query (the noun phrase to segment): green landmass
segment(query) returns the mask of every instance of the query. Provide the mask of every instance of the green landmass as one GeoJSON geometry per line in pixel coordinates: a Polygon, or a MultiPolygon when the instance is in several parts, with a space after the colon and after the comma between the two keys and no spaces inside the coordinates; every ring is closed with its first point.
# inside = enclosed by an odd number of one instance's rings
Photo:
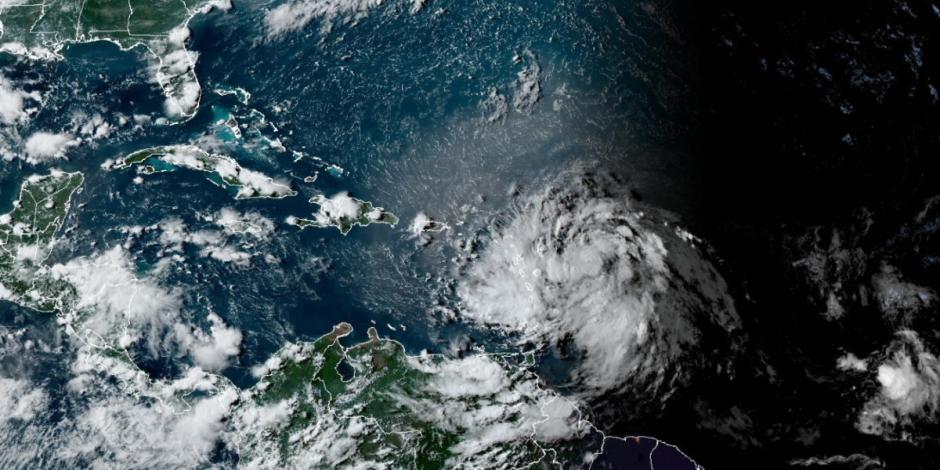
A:
{"type": "MultiPolygon", "coordinates": [[[[67,332],[80,338],[78,353],[86,358],[83,364],[115,380],[124,391],[144,401],[155,400],[182,416],[211,399],[225,408],[226,421],[222,437],[237,454],[240,468],[333,468],[351,466],[362,468],[552,468],[573,467],[589,462],[585,459],[602,451],[606,437],[583,418],[573,402],[543,388],[537,376],[530,371],[533,355],[487,355],[478,351],[459,359],[427,354],[409,356],[399,342],[380,338],[374,327],[368,330],[368,341],[347,347],[341,342],[353,331],[350,324],[342,323],[316,341],[286,345],[258,370],[259,382],[241,391],[225,378],[198,370],[195,377],[213,384],[209,390],[198,390],[177,382],[155,379],[139,368],[121,340],[124,324],[119,320],[105,327],[83,325],[83,319],[95,308],[81,305],[75,286],[53,273],[44,263],[84,178],[80,172],[68,173],[54,170],[47,175],[27,177],[11,210],[0,216],[0,281],[4,299],[41,311],[57,311],[67,332]]],[[[126,156],[124,165],[141,164],[162,154],[160,150],[148,149],[126,156]]]]}
{"type": "Polygon", "coordinates": [[[241,462],[251,466],[291,468],[311,463],[325,467],[353,463],[382,468],[473,468],[485,462],[501,468],[548,466],[560,454],[580,462],[581,452],[598,447],[602,436],[590,433],[586,423],[580,429],[572,407],[561,417],[540,414],[557,397],[541,389],[524,366],[496,356],[472,363],[499,368],[502,387],[492,390],[469,381],[466,394],[454,396],[441,381],[448,380],[447,369],[472,364],[435,355],[408,356],[400,343],[379,338],[374,328],[369,329],[369,341],[346,348],[341,341],[352,329],[346,323],[336,326],[332,332],[312,342],[288,345],[276,355],[275,367],[244,395],[234,412],[233,424],[241,462]],[[539,424],[559,417],[573,424],[572,432],[559,440],[538,429],[539,424]],[[280,416],[280,420],[257,427],[256,416],[280,416]],[[478,440],[480,447],[464,448],[468,440],[478,440]]]}
{"type": "MultiPolygon", "coordinates": [[[[131,35],[156,35],[163,34],[185,23],[191,12],[188,8],[180,8],[184,3],[178,0],[128,0],[133,11],[128,20],[128,30],[131,35]]],[[[193,2],[195,10],[206,2],[193,2]]]]}
{"type": "Polygon", "coordinates": [[[149,174],[173,171],[181,168],[210,173],[209,180],[217,186],[235,188],[237,199],[258,198],[270,198],[277,199],[297,195],[288,184],[279,182],[259,172],[244,168],[230,156],[210,153],[191,145],[176,145],[149,148],[136,151],[116,161],[109,162],[104,165],[107,169],[119,170],[139,165],[141,174],[149,174]]]}
{"type": "Polygon", "coordinates": [[[61,227],[73,196],[85,180],[80,172],[68,173],[54,171],[48,175],[30,177],[23,183],[18,197],[9,213],[0,216],[0,281],[7,299],[40,311],[52,311],[74,293],[69,284],[57,279],[48,272],[43,264],[54,241],[54,235],[61,227]]]}
{"type": "MultiPolygon", "coordinates": [[[[128,29],[128,20],[131,15],[130,2],[122,0],[84,0],[81,10],[81,15],[78,21],[78,26],[83,33],[89,36],[93,36],[97,34],[113,34],[122,39],[130,36],[128,29]]],[[[181,3],[176,9],[183,9],[181,3]]]]}
{"type": "Polygon", "coordinates": [[[322,195],[317,195],[311,198],[309,202],[320,206],[318,212],[314,214],[314,219],[306,218],[292,217],[288,219],[288,223],[301,228],[315,227],[320,228],[335,227],[344,235],[348,234],[356,225],[364,227],[373,224],[384,224],[395,226],[399,221],[397,216],[381,207],[374,206],[371,202],[348,196],[342,193],[332,198],[328,198],[322,195]],[[338,196],[347,199],[358,206],[355,214],[351,215],[344,213],[334,214],[329,209],[330,205],[338,196]]]}
{"type": "Polygon", "coordinates": [[[61,58],[61,50],[67,44],[104,40],[116,43],[124,50],[142,46],[156,59],[155,77],[167,99],[166,110],[171,118],[186,120],[194,116],[202,92],[194,70],[196,57],[184,47],[189,35],[186,25],[195,14],[207,12],[216,6],[227,8],[227,0],[194,0],[189,3],[179,0],[8,0],[0,3],[0,51],[36,58],[61,58]]]}
{"type": "Polygon", "coordinates": [[[66,41],[80,42],[101,39],[112,40],[126,47],[132,47],[142,41],[147,41],[157,36],[167,36],[171,30],[185,25],[192,15],[211,4],[211,0],[196,0],[189,6],[181,0],[11,0],[0,6],[0,22],[3,26],[2,42],[19,42],[27,47],[42,47],[56,50],[66,41]]]}

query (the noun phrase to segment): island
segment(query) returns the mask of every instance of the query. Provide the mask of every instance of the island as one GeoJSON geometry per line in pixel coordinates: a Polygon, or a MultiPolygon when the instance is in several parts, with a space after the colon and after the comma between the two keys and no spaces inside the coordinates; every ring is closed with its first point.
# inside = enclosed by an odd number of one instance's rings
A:
{"type": "Polygon", "coordinates": [[[449,225],[431,218],[423,212],[418,212],[408,228],[408,230],[414,238],[424,233],[437,233],[448,229],[449,225]]]}
{"type": "MultiPolygon", "coordinates": [[[[55,312],[66,333],[76,338],[76,369],[101,375],[114,391],[189,421],[210,409],[219,420],[218,437],[225,448],[237,453],[239,466],[256,468],[333,467],[356,464],[365,467],[413,468],[548,467],[640,468],[653,470],[701,468],[675,447],[650,437],[610,437],[585,418],[583,403],[542,386],[541,380],[532,370],[535,360],[533,352],[489,354],[477,349],[459,358],[425,352],[410,356],[400,342],[380,337],[375,327],[368,328],[366,341],[348,346],[342,343],[354,332],[351,323],[340,323],[315,341],[289,343],[250,371],[258,381],[242,389],[223,376],[194,366],[178,379],[152,377],[138,365],[130,348],[140,337],[132,328],[135,311],[122,301],[114,305],[98,295],[113,282],[129,285],[136,295],[159,295],[160,291],[138,278],[119,245],[92,258],[83,257],[49,267],[46,261],[84,179],[83,174],[52,170],[49,174],[27,177],[10,212],[0,215],[0,293],[4,299],[40,311],[55,312]]],[[[190,341],[206,341],[181,323],[178,332],[190,341]]],[[[160,152],[132,154],[135,165],[145,162],[160,152]]],[[[214,328],[224,328],[220,318],[209,316],[214,328]]]]}
{"type": "Polygon", "coordinates": [[[150,174],[173,171],[182,168],[209,173],[208,181],[221,187],[231,187],[236,189],[236,199],[260,198],[278,199],[297,195],[288,183],[278,181],[262,173],[244,168],[233,158],[225,155],[213,154],[192,145],[173,145],[142,149],[117,160],[106,160],[101,167],[111,170],[119,170],[139,165],[139,173],[150,174]]]}
{"type": "Polygon", "coordinates": [[[313,227],[335,227],[344,235],[348,234],[354,226],[367,226],[371,224],[384,224],[395,226],[399,221],[398,217],[381,207],[376,207],[372,203],[351,196],[346,192],[340,192],[329,198],[321,194],[313,196],[308,202],[319,206],[318,212],[314,213],[312,219],[293,217],[288,217],[286,223],[302,228],[313,227]]]}

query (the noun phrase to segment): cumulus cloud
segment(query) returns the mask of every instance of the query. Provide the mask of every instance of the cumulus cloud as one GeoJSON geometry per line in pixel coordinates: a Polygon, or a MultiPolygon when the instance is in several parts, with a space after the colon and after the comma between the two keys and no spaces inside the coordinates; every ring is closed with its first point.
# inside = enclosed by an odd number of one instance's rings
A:
{"type": "Polygon", "coordinates": [[[926,402],[926,387],[918,372],[914,369],[909,356],[898,355],[893,362],[889,362],[879,366],[877,378],[881,385],[884,396],[898,404],[901,411],[908,412],[918,409],[926,402]]]}
{"type": "Polygon", "coordinates": [[[409,224],[408,230],[411,234],[412,237],[420,237],[423,233],[430,232],[440,232],[449,228],[446,224],[432,219],[423,212],[419,212],[415,217],[410,225],[409,224]]]}
{"type": "Polygon", "coordinates": [[[210,333],[206,334],[197,329],[191,333],[187,331],[182,331],[177,334],[185,343],[186,348],[190,350],[194,361],[202,368],[212,371],[217,371],[228,367],[231,359],[239,354],[242,340],[242,334],[238,329],[226,326],[223,320],[216,314],[210,314],[208,318],[211,324],[210,333]]]}
{"type": "Polygon", "coordinates": [[[30,421],[40,412],[45,409],[48,399],[47,395],[41,388],[33,387],[29,381],[4,377],[0,377],[0,426],[5,425],[9,420],[24,421],[30,421]]]}
{"type": "Polygon", "coordinates": [[[224,263],[228,263],[245,266],[249,264],[252,257],[252,255],[229,246],[212,246],[204,248],[201,252],[203,255],[224,263]]]}
{"type": "MultiPolygon", "coordinates": [[[[509,468],[518,466],[524,458],[514,451],[518,446],[532,443],[569,445],[595,431],[589,423],[581,419],[577,400],[570,400],[540,386],[540,379],[516,356],[472,354],[460,359],[424,353],[407,357],[400,345],[390,342],[370,342],[369,349],[373,354],[354,353],[344,355],[346,363],[357,373],[346,382],[346,393],[340,396],[316,387],[282,387],[286,378],[295,376],[297,364],[321,364],[325,355],[319,343],[288,344],[251,373],[261,381],[245,393],[231,420],[232,426],[226,437],[239,452],[240,462],[251,468],[345,468],[349,466],[380,468],[401,466],[401,455],[394,455],[402,446],[409,448],[420,443],[413,440],[430,427],[456,436],[444,443],[450,451],[440,457],[446,458],[445,468],[509,468]],[[387,433],[390,426],[406,443],[388,446],[387,433]],[[386,380],[404,376],[413,378],[388,388],[386,380]],[[299,443],[286,454],[279,451],[284,441],[299,443]],[[373,414],[375,404],[380,403],[383,411],[373,414]],[[278,387],[275,395],[268,395],[272,387],[278,387]],[[387,366],[373,368],[379,361],[387,366]]],[[[337,325],[333,334],[348,334],[349,330],[337,325]]],[[[380,341],[375,330],[369,330],[370,341],[380,341]]]]}
{"type": "Polygon", "coordinates": [[[919,312],[935,303],[936,299],[936,294],[932,289],[916,285],[905,281],[893,267],[884,264],[879,273],[872,277],[872,283],[879,306],[885,314],[892,316],[915,313],[919,312]]]}
{"type": "Polygon", "coordinates": [[[74,138],[71,134],[65,133],[53,133],[40,131],[34,133],[25,141],[24,148],[27,158],[27,162],[34,164],[42,163],[59,158],[63,158],[66,150],[70,147],[79,145],[80,141],[74,138]]]}
{"type": "Polygon", "coordinates": [[[664,365],[692,348],[700,333],[698,325],[717,327],[724,333],[736,327],[738,320],[723,279],[695,248],[634,205],[615,182],[568,174],[560,186],[534,195],[515,210],[510,221],[496,229],[479,259],[472,263],[458,289],[465,318],[518,334],[521,341],[551,344],[570,339],[582,356],[578,380],[594,393],[619,387],[626,380],[661,371],[664,365]]]}
{"type": "Polygon", "coordinates": [[[34,132],[24,139],[20,134],[20,127],[29,122],[31,115],[37,112],[42,102],[42,97],[37,91],[27,92],[16,88],[5,78],[0,75],[0,125],[0,156],[7,160],[22,158],[30,164],[37,164],[64,157],[68,148],[94,142],[110,136],[115,128],[99,113],[76,112],[72,114],[69,125],[57,132],[44,131],[34,132]]]}
{"type": "Polygon", "coordinates": [[[916,332],[909,330],[898,331],[896,340],[889,346],[881,364],[877,368],[875,378],[880,386],[879,393],[867,402],[857,421],[857,428],[863,433],[879,435],[894,439],[905,439],[911,436],[906,430],[921,420],[935,418],[940,407],[940,362],[934,354],[928,350],[916,332]]]}
{"type": "Polygon", "coordinates": [[[240,433],[252,434],[256,434],[260,432],[270,432],[271,430],[278,429],[288,422],[291,415],[292,404],[290,400],[284,400],[279,402],[258,406],[246,406],[243,412],[239,414],[240,421],[236,427],[240,433]]]}
{"type": "Polygon", "coordinates": [[[332,29],[334,22],[340,19],[350,22],[357,21],[367,16],[369,10],[382,4],[382,0],[301,0],[286,2],[272,9],[266,14],[265,21],[267,27],[269,39],[276,38],[286,33],[302,29],[315,20],[321,20],[321,33],[328,34],[332,29]]]}
{"type": "Polygon", "coordinates": [[[220,437],[224,421],[237,397],[237,393],[232,388],[210,397],[197,400],[190,408],[178,410],[159,403],[148,404],[128,395],[117,392],[95,399],[78,418],[75,426],[59,437],[62,446],[58,451],[58,457],[64,461],[91,459],[103,467],[141,468],[145,467],[172,468],[192,467],[207,462],[220,437]]]}
{"type": "Polygon", "coordinates": [[[335,224],[338,221],[358,218],[361,205],[361,201],[354,198],[344,191],[336,194],[328,198],[322,198],[317,202],[320,206],[316,216],[318,223],[325,225],[335,224]]]}
{"type": "Polygon", "coordinates": [[[534,54],[530,51],[526,49],[525,54],[528,63],[524,69],[518,73],[513,100],[513,105],[516,111],[524,113],[530,113],[541,98],[541,69],[534,54]]]}
{"type": "Polygon", "coordinates": [[[82,113],[77,113],[72,116],[72,127],[75,133],[82,136],[86,142],[93,141],[109,137],[114,130],[114,126],[105,120],[101,114],[97,113],[89,115],[82,113]]]}
{"type": "Polygon", "coordinates": [[[261,252],[256,249],[259,244],[268,241],[275,228],[272,220],[256,212],[242,212],[229,208],[223,208],[218,213],[201,217],[206,221],[211,223],[218,229],[204,229],[191,231],[188,225],[179,217],[172,217],[165,219],[154,225],[146,227],[131,227],[124,230],[134,238],[146,232],[159,231],[158,241],[163,247],[163,253],[183,253],[186,245],[198,246],[200,256],[240,266],[248,266],[253,258],[261,252]]]}
{"type": "Polygon", "coordinates": [[[303,442],[293,447],[290,457],[282,461],[280,445],[263,437],[285,426],[295,414],[297,403],[292,400],[285,400],[273,404],[260,406],[248,404],[241,407],[233,419],[233,429],[225,437],[235,447],[241,450],[240,463],[249,468],[384,468],[380,464],[357,460],[357,449],[368,436],[382,433],[376,421],[349,413],[341,413],[315,402],[304,403],[313,408],[317,419],[294,437],[291,442],[303,442]]]}
{"type": "Polygon", "coordinates": [[[0,122],[7,125],[11,125],[17,122],[24,116],[23,107],[23,95],[21,91],[9,88],[9,84],[4,78],[0,83],[0,122]]]}
{"type": "Polygon", "coordinates": [[[80,311],[90,311],[94,313],[81,322],[82,328],[97,336],[107,335],[116,325],[128,324],[125,334],[129,337],[127,343],[135,342],[142,335],[147,335],[152,351],[156,355],[155,348],[162,343],[160,335],[177,321],[182,302],[178,293],[165,289],[153,282],[138,279],[134,273],[125,251],[120,247],[115,247],[92,258],[83,257],[51,267],[53,274],[68,281],[75,287],[78,298],[74,309],[77,316],[80,311]]]}
{"type": "Polygon", "coordinates": [[[201,87],[195,72],[195,65],[198,59],[198,54],[185,48],[191,32],[186,26],[181,26],[170,31],[167,37],[153,40],[149,44],[149,48],[155,56],[158,62],[153,73],[165,96],[164,111],[172,119],[188,119],[194,115],[201,98],[201,87]]]}
{"type": "Polygon", "coordinates": [[[214,314],[209,314],[210,330],[209,334],[187,323],[182,316],[182,300],[180,292],[162,287],[153,280],[138,278],[123,247],[117,246],[94,257],[84,257],[53,266],[51,270],[56,277],[66,280],[75,287],[77,301],[72,311],[65,313],[64,320],[85,337],[115,338],[120,348],[143,342],[153,356],[159,355],[159,348],[171,347],[189,354],[198,365],[207,370],[218,370],[227,366],[230,359],[239,353],[242,336],[238,330],[226,326],[221,318],[214,314]]]}
{"type": "Polygon", "coordinates": [[[28,115],[27,105],[30,100],[38,102],[41,99],[39,93],[28,93],[22,90],[15,88],[11,82],[4,77],[0,76],[0,123],[10,126],[21,123],[27,119],[28,115]]]}
{"type": "MultiPolygon", "coordinates": [[[[234,159],[230,156],[210,153],[195,145],[173,145],[150,148],[152,157],[176,167],[217,174],[221,180],[210,178],[212,182],[224,187],[228,186],[237,188],[236,199],[257,198],[282,198],[297,195],[290,187],[290,183],[282,179],[276,180],[260,172],[244,168],[234,159]]],[[[100,166],[105,169],[120,169],[135,165],[142,162],[129,162],[126,158],[115,161],[108,159],[100,166]]]]}
{"type": "Polygon", "coordinates": [[[851,353],[848,353],[837,360],[837,367],[842,370],[853,370],[862,372],[868,369],[868,363],[864,360],[851,353]]]}
{"type": "Polygon", "coordinates": [[[480,103],[480,107],[483,111],[485,121],[489,123],[497,122],[504,118],[509,113],[509,105],[506,97],[501,94],[497,88],[492,88],[487,98],[480,103]]]}
{"type": "Polygon", "coordinates": [[[449,464],[458,468],[476,468],[482,466],[500,466],[494,463],[506,458],[499,445],[531,437],[541,442],[547,443],[580,437],[587,431],[574,402],[541,388],[536,378],[523,369],[507,367],[490,356],[480,354],[461,359],[430,361],[425,357],[411,358],[412,366],[435,376],[426,386],[427,399],[395,396],[418,417],[447,431],[461,433],[462,439],[450,449],[455,455],[449,464]]]}
{"type": "Polygon", "coordinates": [[[418,13],[423,9],[427,2],[427,0],[412,0],[411,14],[413,14],[413,15],[418,13]]]}
{"type": "Polygon", "coordinates": [[[27,468],[40,461],[47,467],[140,468],[194,468],[206,466],[215,451],[226,419],[237,398],[237,389],[223,377],[206,373],[198,368],[190,368],[177,379],[154,380],[126,359],[98,348],[94,337],[75,341],[76,351],[70,370],[74,376],[67,386],[55,391],[43,391],[22,380],[0,379],[0,438],[11,444],[0,457],[0,467],[27,468]],[[50,396],[57,396],[55,411],[67,415],[66,419],[38,420],[49,409],[50,396]]]}
{"type": "Polygon", "coordinates": [[[245,212],[243,213],[231,208],[223,208],[214,216],[210,218],[215,224],[221,227],[224,233],[231,235],[247,235],[259,240],[265,240],[274,232],[274,224],[272,220],[256,212],[245,212]]]}
{"type": "Polygon", "coordinates": [[[475,355],[462,360],[448,361],[435,369],[436,374],[430,386],[438,393],[448,398],[491,395],[500,391],[509,384],[509,380],[501,365],[483,355],[475,355]]]}

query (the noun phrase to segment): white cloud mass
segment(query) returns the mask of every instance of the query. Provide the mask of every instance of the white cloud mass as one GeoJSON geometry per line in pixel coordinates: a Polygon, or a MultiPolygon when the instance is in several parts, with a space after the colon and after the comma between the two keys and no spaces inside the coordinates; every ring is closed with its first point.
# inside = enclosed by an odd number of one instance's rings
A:
{"type": "Polygon", "coordinates": [[[632,203],[616,182],[571,174],[563,175],[561,189],[552,188],[531,197],[517,208],[510,221],[496,230],[480,258],[471,265],[459,289],[465,317],[518,334],[521,340],[549,344],[570,338],[583,355],[578,378],[592,393],[618,388],[627,380],[661,372],[672,359],[693,349],[702,324],[719,327],[725,334],[739,323],[723,279],[695,248],[632,203]]]}
{"type": "Polygon", "coordinates": [[[928,350],[916,332],[909,330],[902,330],[897,333],[895,341],[888,347],[875,376],[880,388],[879,393],[868,401],[859,416],[856,426],[862,433],[880,435],[893,439],[909,439],[911,434],[904,431],[918,420],[934,420],[940,410],[940,362],[934,354],[928,350]]]}
{"type": "Polygon", "coordinates": [[[14,87],[10,81],[4,77],[0,76],[0,123],[7,125],[13,125],[21,122],[26,119],[27,115],[25,107],[27,103],[27,99],[31,98],[38,101],[38,95],[27,93],[14,87]]]}
{"type": "Polygon", "coordinates": [[[78,145],[81,142],[68,133],[53,133],[40,131],[34,133],[25,141],[24,148],[28,163],[37,164],[64,157],[65,149],[78,145]]]}
{"type": "Polygon", "coordinates": [[[138,278],[124,249],[118,246],[91,258],[83,257],[53,267],[51,272],[75,286],[78,296],[75,312],[66,316],[66,320],[81,329],[80,335],[91,337],[120,337],[121,346],[126,347],[142,341],[152,355],[157,356],[163,348],[188,353],[198,365],[207,370],[219,370],[225,368],[231,358],[239,354],[242,335],[238,330],[226,326],[221,318],[214,314],[209,314],[210,329],[208,333],[187,323],[182,316],[182,300],[180,291],[165,288],[152,280],[138,278]]]}
{"type": "Polygon", "coordinates": [[[37,413],[45,408],[48,397],[42,389],[32,387],[28,381],[4,377],[0,377],[0,426],[4,426],[9,420],[28,421],[33,419],[37,413]]]}
{"type": "Polygon", "coordinates": [[[328,34],[332,29],[334,22],[340,19],[350,22],[357,21],[367,16],[369,10],[382,4],[382,0],[301,0],[281,4],[268,12],[265,18],[269,39],[273,39],[290,32],[302,29],[315,20],[321,20],[321,33],[328,34]]]}

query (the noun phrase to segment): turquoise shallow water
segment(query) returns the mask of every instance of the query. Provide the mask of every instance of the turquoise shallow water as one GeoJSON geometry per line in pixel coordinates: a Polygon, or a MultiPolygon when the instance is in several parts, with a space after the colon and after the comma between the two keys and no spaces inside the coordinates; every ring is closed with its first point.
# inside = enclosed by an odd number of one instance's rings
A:
{"type": "MultiPolygon", "coordinates": [[[[695,188],[681,132],[686,118],[666,89],[684,70],[673,59],[668,34],[639,15],[626,31],[621,14],[630,16],[631,6],[594,2],[529,2],[433,1],[415,15],[396,2],[377,8],[355,24],[338,24],[326,35],[317,23],[279,38],[265,39],[264,5],[237,2],[234,10],[195,18],[191,48],[199,54],[196,71],[204,92],[198,114],[184,125],[123,127],[101,142],[76,148],[67,160],[45,165],[86,172],[87,180],[67,221],[70,241],[56,248],[51,261],[63,261],[126,242],[126,227],[153,225],[174,216],[194,230],[212,226],[204,217],[225,208],[257,212],[275,221],[275,235],[254,247],[278,262],[253,261],[250,268],[236,268],[185,248],[186,264],[164,275],[167,285],[185,286],[185,310],[197,323],[212,311],[245,334],[240,356],[224,374],[242,387],[254,383],[248,368],[265,360],[287,341],[315,339],[341,320],[354,325],[353,340],[364,340],[368,326],[403,343],[409,352],[445,352],[480,344],[490,351],[515,350],[513,342],[440,314],[454,305],[455,263],[460,238],[486,232],[492,219],[508,210],[515,195],[580,162],[590,162],[625,177],[646,200],[679,213],[691,206],[695,188]],[[144,147],[206,141],[248,168],[289,183],[300,194],[281,200],[234,200],[235,190],[209,183],[213,176],[150,162],[159,173],[135,183],[135,171],[103,172],[100,164],[144,147]],[[318,191],[330,195],[343,190],[386,209],[402,218],[398,226],[357,227],[346,237],[333,228],[299,230],[284,223],[288,216],[309,216],[314,208],[306,200],[318,191]],[[451,225],[451,230],[424,246],[411,237],[406,227],[419,211],[451,225]],[[539,100],[525,109],[513,105],[522,72],[538,69],[539,100]],[[248,102],[212,90],[240,86],[252,95],[248,102]],[[238,135],[225,124],[231,118],[240,124],[238,135]]],[[[159,116],[163,98],[146,73],[148,62],[139,51],[121,51],[108,42],[68,46],[64,61],[36,66],[3,58],[8,78],[32,82],[48,99],[27,130],[66,128],[77,113],[99,113],[111,121],[136,115],[159,116]]],[[[5,211],[24,175],[45,170],[15,162],[0,169],[0,194],[5,211]]],[[[144,234],[134,261],[142,274],[156,270],[164,253],[150,244],[157,235],[144,234]]],[[[9,325],[34,325],[36,335],[53,335],[52,318],[41,319],[5,304],[9,325]]],[[[155,377],[173,377],[181,371],[175,357],[141,360],[142,368],[155,377]]],[[[55,367],[55,350],[36,380],[61,384],[69,374],[55,367]]],[[[543,371],[564,378],[564,361],[543,371]]],[[[55,396],[67,416],[69,397],[55,396]]],[[[232,458],[220,449],[219,461],[232,458]]]]}
{"type": "MultiPolygon", "coordinates": [[[[35,165],[14,157],[0,162],[0,212],[8,211],[24,178],[56,167],[87,174],[48,263],[66,262],[121,246],[134,273],[179,300],[177,325],[208,333],[212,313],[243,335],[237,355],[219,372],[243,390],[259,381],[250,371],[286,343],[314,339],[342,320],[356,328],[349,342],[365,340],[368,326],[400,342],[409,353],[440,352],[452,363],[477,353],[538,349],[531,359],[544,384],[571,397],[597,377],[629,384],[611,394],[590,395],[584,407],[593,423],[617,435],[647,435],[675,444],[708,468],[935,468],[940,404],[936,302],[940,219],[935,198],[937,69],[932,62],[939,13],[927,3],[879,2],[859,6],[652,1],[541,1],[427,0],[417,12],[412,1],[296,0],[308,6],[352,5],[363,9],[315,19],[297,30],[269,38],[266,14],[285,2],[235,1],[234,9],[196,17],[190,26],[203,100],[193,120],[173,126],[162,122],[164,97],[153,78],[155,63],[141,51],[121,51],[107,42],[68,46],[61,61],[33,62],[0,55],[0,73],[13,87],[43,98],[26,124],[0,127],[0,138],[20,142],[35,131],[78,133],[80,124],[100,118],[115,126],[108,135],[68,148],[67,159],[35,165]],[[230,179],[149,160],[155,174],[103,170],[103,163],[142,148],[187,143],[230,156],[244,172],[259,171],[298,193],[280,200],[240,199],[230,179]],[[398,226],[354,227],[346,237],[334,228],[297,229],[286,221],[314,216],[310,197],[346,192],[398,215],[398,226]],[[220,235],[220,218],[230,210],[271,223],[246,233],[220,235]],[[634,323],[641,308],[603,309],[635,293],[651,295],[656,321],[634,323]],[[666,290],[656,289],[658,250],[638,235],[647,230],[666,239],[666,290]],[[420,212],[449,227],[440,233],[415,237],[408,228],[420,212]],[[625,202],[649,215],[645,224],[631,224],[625,202]],[[510,335],[473,321],[503,322],[510,335]],[[724,294],[734,300],[737,317],[719,301],[724,294]],[[540,331],[541,336],[519,344],[527,331],[540,331]],[[521,315],[540,321],[518,327],[521,315]]],[[[167,422],[155,397],[137,397],[109,374],[77,393],[79,343],[52,318],[0,301],[0,409],[1,467],[129,461],[151,449],[155,460],[177,457],[178,443],[152,432],[167,422]],[[37,397],[48,399],[35,419],[2,419],[37,397]]],[[[616,441],[596,464],[662,469],[689,464],[673,448],[651,438],[616,441]]],[[[162,343],[159,333],[130,347],[130,355],[151,379],[177,379],[195,360],[184,346],[162,343]]],[[[243,456],[236,451],[210,433],[207,465],[231,466],[243,456]]]]}

